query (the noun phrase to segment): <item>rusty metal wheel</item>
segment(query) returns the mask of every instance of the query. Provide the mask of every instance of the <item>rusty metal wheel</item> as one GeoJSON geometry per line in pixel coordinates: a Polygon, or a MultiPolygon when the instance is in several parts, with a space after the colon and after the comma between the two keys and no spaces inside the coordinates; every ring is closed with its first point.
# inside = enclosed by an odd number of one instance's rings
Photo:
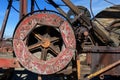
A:
{"type": "Polygon", "coordinates": [[[67,66],[67,65],[71,60],[75,52],[76,44],[74,33],[70,24],[63,16],[55,12],[51,11],[39,11],[41,12],[36,12],[29,14],[23,19],[19,22],[16,29],[14,33],[13,46],[15,54],[21,64],[27,69],[33,72],[40,74],[52,74],[57,72],[61,70],[67,66]]]}

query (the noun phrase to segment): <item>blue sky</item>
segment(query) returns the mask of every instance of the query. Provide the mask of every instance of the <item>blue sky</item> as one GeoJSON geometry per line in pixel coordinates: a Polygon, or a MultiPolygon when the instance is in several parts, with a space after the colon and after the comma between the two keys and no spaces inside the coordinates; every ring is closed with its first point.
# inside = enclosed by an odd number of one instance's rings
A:
{"type": "MultiPolygon", "coordinates": [[[[4,37],[8,37],[6,38],[12,37],[14,30],[19,20],[19,13],[17,12],[12,8],[10,13],[8,21],[5,32],[4,37]]],[[[111,6],[111,4],[106,2],[103,0],[93,0],[93,4],[92,5],[93,11],[95,15],[99,12],[106,8],[107,7],[111,6]]],[[[0,30],[1,28],[5,14],[6,9],[8,4],[7,0],[0,0],[0,30]]],[[[55,10],[55,8],[50,5],[44,2],[46,1],[43,0],[35,0],[37,1],[40,8],[40,9],[44,9],[45,8],[49,10],[55,10]]],[[[89,10],[90,4],[90,0],[70,0],[76,5],[81,5],[87,7],[89,10]]],[[[14,1],[13,4],[14,7],[19,10],[19,1],[13,0],[14,1]]],[[[120,0],[106,0],[109,1],[115,4],[120,4],[120,0]]],[[[60,7],[66,12],[70,9],[66,7],[65,7],[60,7]]],[[[62,4],[61,1],[62,0],[56,0],[54,1],[60,4],[62,4]]],[[[28,8],[29,8],[28,11],[29,12],[30,12],[30,8],[29,7],[31,6],[29,6],[30,2],[30,0],[28,0],[28,8]]]]}

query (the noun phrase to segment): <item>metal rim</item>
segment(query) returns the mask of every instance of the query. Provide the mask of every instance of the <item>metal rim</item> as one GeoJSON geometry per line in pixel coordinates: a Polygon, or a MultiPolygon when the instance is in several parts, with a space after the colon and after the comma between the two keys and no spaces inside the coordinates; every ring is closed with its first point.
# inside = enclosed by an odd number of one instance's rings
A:
{"type": "Polygon", "coordinates": [[[33,14],[23,19],[18,25],[14,34],[13,45],[14,50],[15,54],[22,65],[27,69],[33,72],[40,74],[52,74],[57,72],[61,70],[66,67],[66,66],[71,60],[75,52],[76,43],[73,30],[68,21],[64,20],[64,18],[62,18],[59,16],[53,13],[43,12],[45,13],[39,13],[33,14]],[[65,45],[65,49],[61,50],[61,51],[58,56],[53,58],[46,61],[37,59],[36,57],[32,55],[28,49],[27,45],[26,47],[26,42],[25,37],[29,35],[29,33],[31,33],[36,25],[37,24],[39,24],[46,25],[46,24],[51,26],[52,25],[56,26],[58,27],[60,32],[62,36],[63,41],[65,45]],[[56,18],[56,23],[55,21],[56,18]]]}

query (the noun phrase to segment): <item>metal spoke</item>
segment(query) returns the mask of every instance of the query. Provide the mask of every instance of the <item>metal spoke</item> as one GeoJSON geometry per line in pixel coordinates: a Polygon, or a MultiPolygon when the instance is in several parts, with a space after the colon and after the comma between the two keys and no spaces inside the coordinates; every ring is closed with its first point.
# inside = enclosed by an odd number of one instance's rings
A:
{"type": "Polygon", "coordinates": [[[56,37],[53,37],[49,40],[52,42],[56,42],[60,41],[60,38],[56,37]]]}
{"type": "Polygon", "coordinates": [[[45,39],[46,38],[50,38],[49,34],[47,33],[43,35],[45,39]]]}
{"type": "Polygon", "coordinates": [[[56,46],[52,44],[49,46],[50,52],[51,50],[56,57],[60,52],[60,50],[59,46],[56,46]]]}
{"type": "Polygon", "coordinates": [[[42,48],[41,49],[41,60],[46,60],[47,58],[47,53],[48,49],[42,48]]]}
{"type": "Polygon", "coordinates": [[[37,34],[33,32],[33,33],[35,37],[36,38],[41,41],[43,40],[42,36],[39,34],[37,34]]]}
{"type": "Polygon", "coordinates": [[[30,51],[34,49],[39,47],[40,45],[41,47],[41,43],[40,42],[29,46],[28,47],[28,48],[30,51]]]}

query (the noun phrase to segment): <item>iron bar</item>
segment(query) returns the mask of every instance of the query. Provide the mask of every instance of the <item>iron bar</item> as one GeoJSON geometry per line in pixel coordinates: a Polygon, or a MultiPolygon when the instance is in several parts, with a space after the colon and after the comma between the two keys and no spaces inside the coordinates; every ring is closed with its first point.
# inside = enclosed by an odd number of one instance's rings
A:
{"type": "Polygon", "coordinates": [[[27,0],[20,0],[20,19],[22,19],[27,13],[27,0]]]}
{"type": "Polygon", "coordinates": [[[35,0],[31,0],[31,11],[32,13],[34,11],[34,7],[35,3],[34,5],[35,0]]]}
{"type": "Polygon", "coordinates": [[[120,65],[120,60],[117,61],[113,63],[114,64],[109,65],[104,68],[103,68],[100,70],[94,73],[89,75],[88,77],[87,75],[87,79],[92,79],[94,77],[106,72],[109,70],[110,70],[119,65],[120,65]]]}
{"type": "Polygon", "coordinates": [[[0,40],[2,40],[4,35],[5,30],[8,19],[12,5],[13,0],[9,0],[9,4],[8,4],[7,8],[4,19],[2,25],[2,27],[0,33],[0,40]]]}
{"type": "Polygon", "coordinates": [[[70,0],[62,0],[74,13],[78,15],[79,13],[79,9],[73,4],[72,3],[70,0]]]}
{"type": "Polygon", "coordinates": [[[87,46],[89,47],[86,46],[84,47],[83,48],[82,53],[120,53],[120,47],[116,47],[104,46],[87,46]]]}
{"type": "Polygon", "coordinates": [[[67,18],[67,14],[58,6],[60,5],[58,5],[52,0],[48,0],[50,4],[56,8],[59,12],[67,18]]]}

